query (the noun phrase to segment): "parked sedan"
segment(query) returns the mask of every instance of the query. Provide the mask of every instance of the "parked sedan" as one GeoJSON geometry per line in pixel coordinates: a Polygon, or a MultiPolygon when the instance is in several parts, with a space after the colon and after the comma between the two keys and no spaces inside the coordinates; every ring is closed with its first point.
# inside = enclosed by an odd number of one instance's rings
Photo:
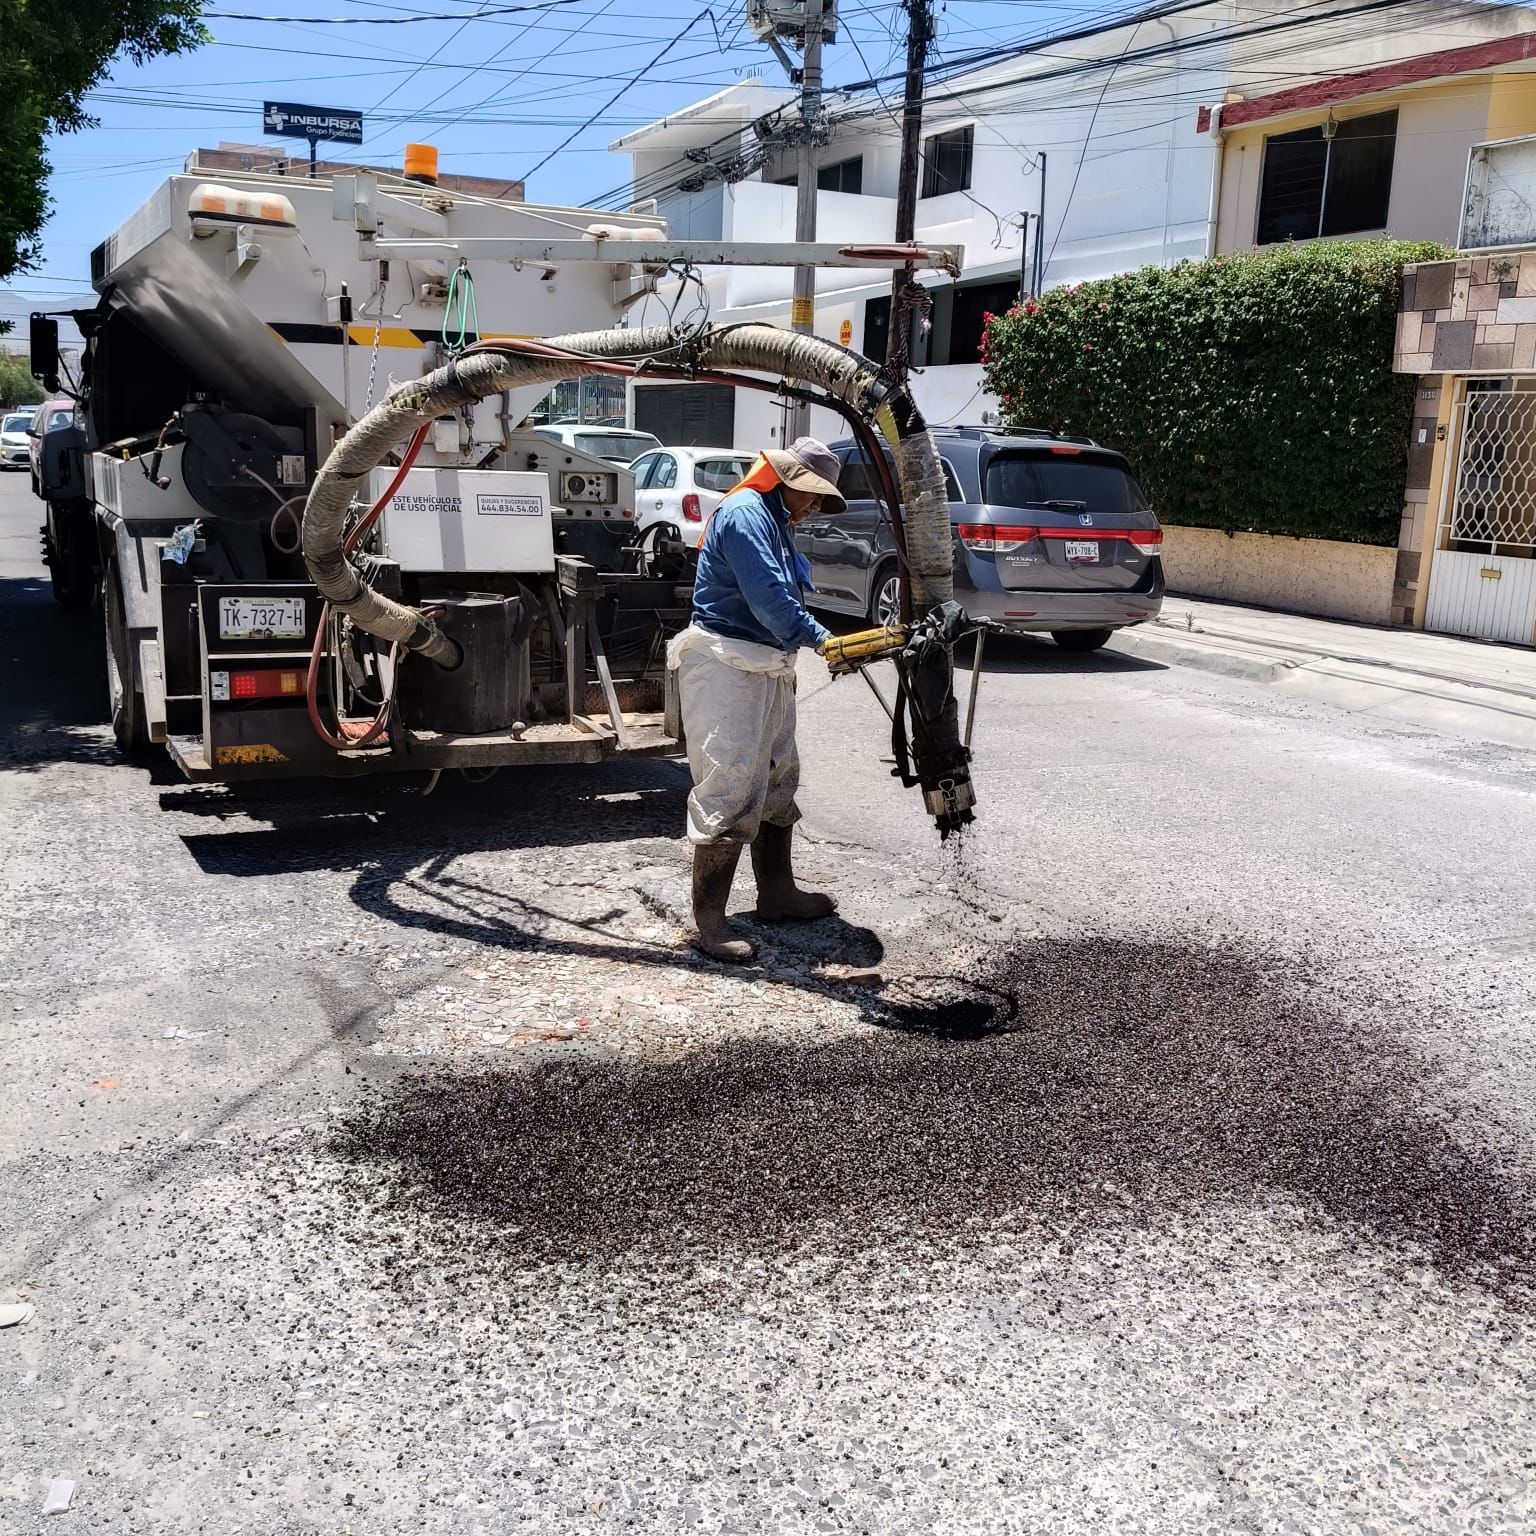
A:
{"type": "Polygon", "coordinates": [[[7,469],[28,467],[30,460],[30,443],[29,432],[34,412],[20,412],[6,413],[0,421],[0,465],[7,469]]]}
{"type": "MultiPolygon", "coordinates": [[[[1022,632],[1047,632],[1062,647],[1086,652],[1106,644],[1114,630],[1155,618],[1163,601],[1162,530],[1124,458],[1085,439],[1066,439],[1042,432],[950,427],[936,432],[949,491],[955,546],[955,596],[967,610],[1022,632]]],[[[838,486],[850,503],[845,514],[818,514],[794,530],[797,543],[812,565],[812,607],[888,622],[898,614],[898,565],[889,522],[874,497],[875,471],[852,440],[833,445],[842,463],[838,486]]]]}
{"type": "Polygon", "coordinates": [[[643,540],[652,527],[651,540],[667,539],[697,550],[709,517],[728,492],[747,475],[753,456],[727,449],[694,448],[665,448],[639,456],[630,467],[636,478],[636,529],[643,540]]]}

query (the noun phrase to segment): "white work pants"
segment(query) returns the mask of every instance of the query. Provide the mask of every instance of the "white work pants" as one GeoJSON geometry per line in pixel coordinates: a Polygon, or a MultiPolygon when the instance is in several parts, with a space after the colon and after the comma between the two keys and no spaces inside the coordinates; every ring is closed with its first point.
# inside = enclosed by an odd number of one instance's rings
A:
{"type": "Polygon", "coordinates": [[[688,800],[688,837],[695,844],[752,842],[762,822],[787,827],[800,818],[795,798],[800,776],[796,737],[794,657],[749,642],[727,641],[692,627],[674,641],[670,659],[677,668],[681,710],[694,786],[688,800]]]}

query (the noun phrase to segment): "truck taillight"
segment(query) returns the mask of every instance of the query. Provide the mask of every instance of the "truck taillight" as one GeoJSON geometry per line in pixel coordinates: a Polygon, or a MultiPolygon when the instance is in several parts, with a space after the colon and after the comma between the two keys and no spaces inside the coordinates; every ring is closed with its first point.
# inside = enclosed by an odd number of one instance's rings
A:
{"type": "Polygon", "coordinates": [[[1127,536],[1137,552],[1147,557],[1155,557],[1160,555],[1163,541],[1163,531],[1159,529],[1132,529],[1127,536]]]}
{"type": "Polygon", "coordinates": [[[691,493],[683,495],[681,503],[682,513],[685,520],[692,522],[700,522],[702,518],[702,511],[700,499],[696,494],[691,493]]]}
{"type": "Polygon", "coordinates": [[[209,675],[210,698],[216,702],[278,697],[301,697],[304,693],[304,672],[297,669],[261,669],[237,671],[211,671],[209,675]]]}

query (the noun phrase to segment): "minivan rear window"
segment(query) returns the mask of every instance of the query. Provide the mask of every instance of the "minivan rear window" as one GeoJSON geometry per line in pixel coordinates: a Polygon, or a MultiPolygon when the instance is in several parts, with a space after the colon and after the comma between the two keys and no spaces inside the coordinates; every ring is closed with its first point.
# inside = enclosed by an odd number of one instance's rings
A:
{"type": "MultiPolygon", "coordinates": [[[[867,461],[859,450],[855,449],[843,462],[837,481],[838,488],[848,502],[879,500],[878,479],[871,463],[867,461]]],[[[949,500],[954,504],[963,500],[955,473],[948,461],[942,460],[949,500]]],[[[887,453],[888,463],[892,457],[887,453]]]]}
{"type": "Polygon", "coordinates": [[[987,466],[983,500],[990,504],[1014,507],[1050,507],[1064,511],[1084,511],[1094,514],[1128,514],[1146,510],[1148,504],[1134,478],[1120,465],[1097,458],[1067,454],[995,455],[987,466]]]}

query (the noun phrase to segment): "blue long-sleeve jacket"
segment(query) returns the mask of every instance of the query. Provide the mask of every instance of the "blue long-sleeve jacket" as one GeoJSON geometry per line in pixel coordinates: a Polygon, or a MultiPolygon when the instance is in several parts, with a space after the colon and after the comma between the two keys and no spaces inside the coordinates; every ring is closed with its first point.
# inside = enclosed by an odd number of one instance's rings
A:
{"type": "Polygon", "coordinates": [[[741,489],[729,495],[712,515],[701,545],[693,596],[693,621],[716,635],[766,644],[790,653],[801,646],[816,646],[830,633],[807,612],[801,590],[809,584],[810,564],[794,546],[788,513],[778,492],[741,489]]]}

